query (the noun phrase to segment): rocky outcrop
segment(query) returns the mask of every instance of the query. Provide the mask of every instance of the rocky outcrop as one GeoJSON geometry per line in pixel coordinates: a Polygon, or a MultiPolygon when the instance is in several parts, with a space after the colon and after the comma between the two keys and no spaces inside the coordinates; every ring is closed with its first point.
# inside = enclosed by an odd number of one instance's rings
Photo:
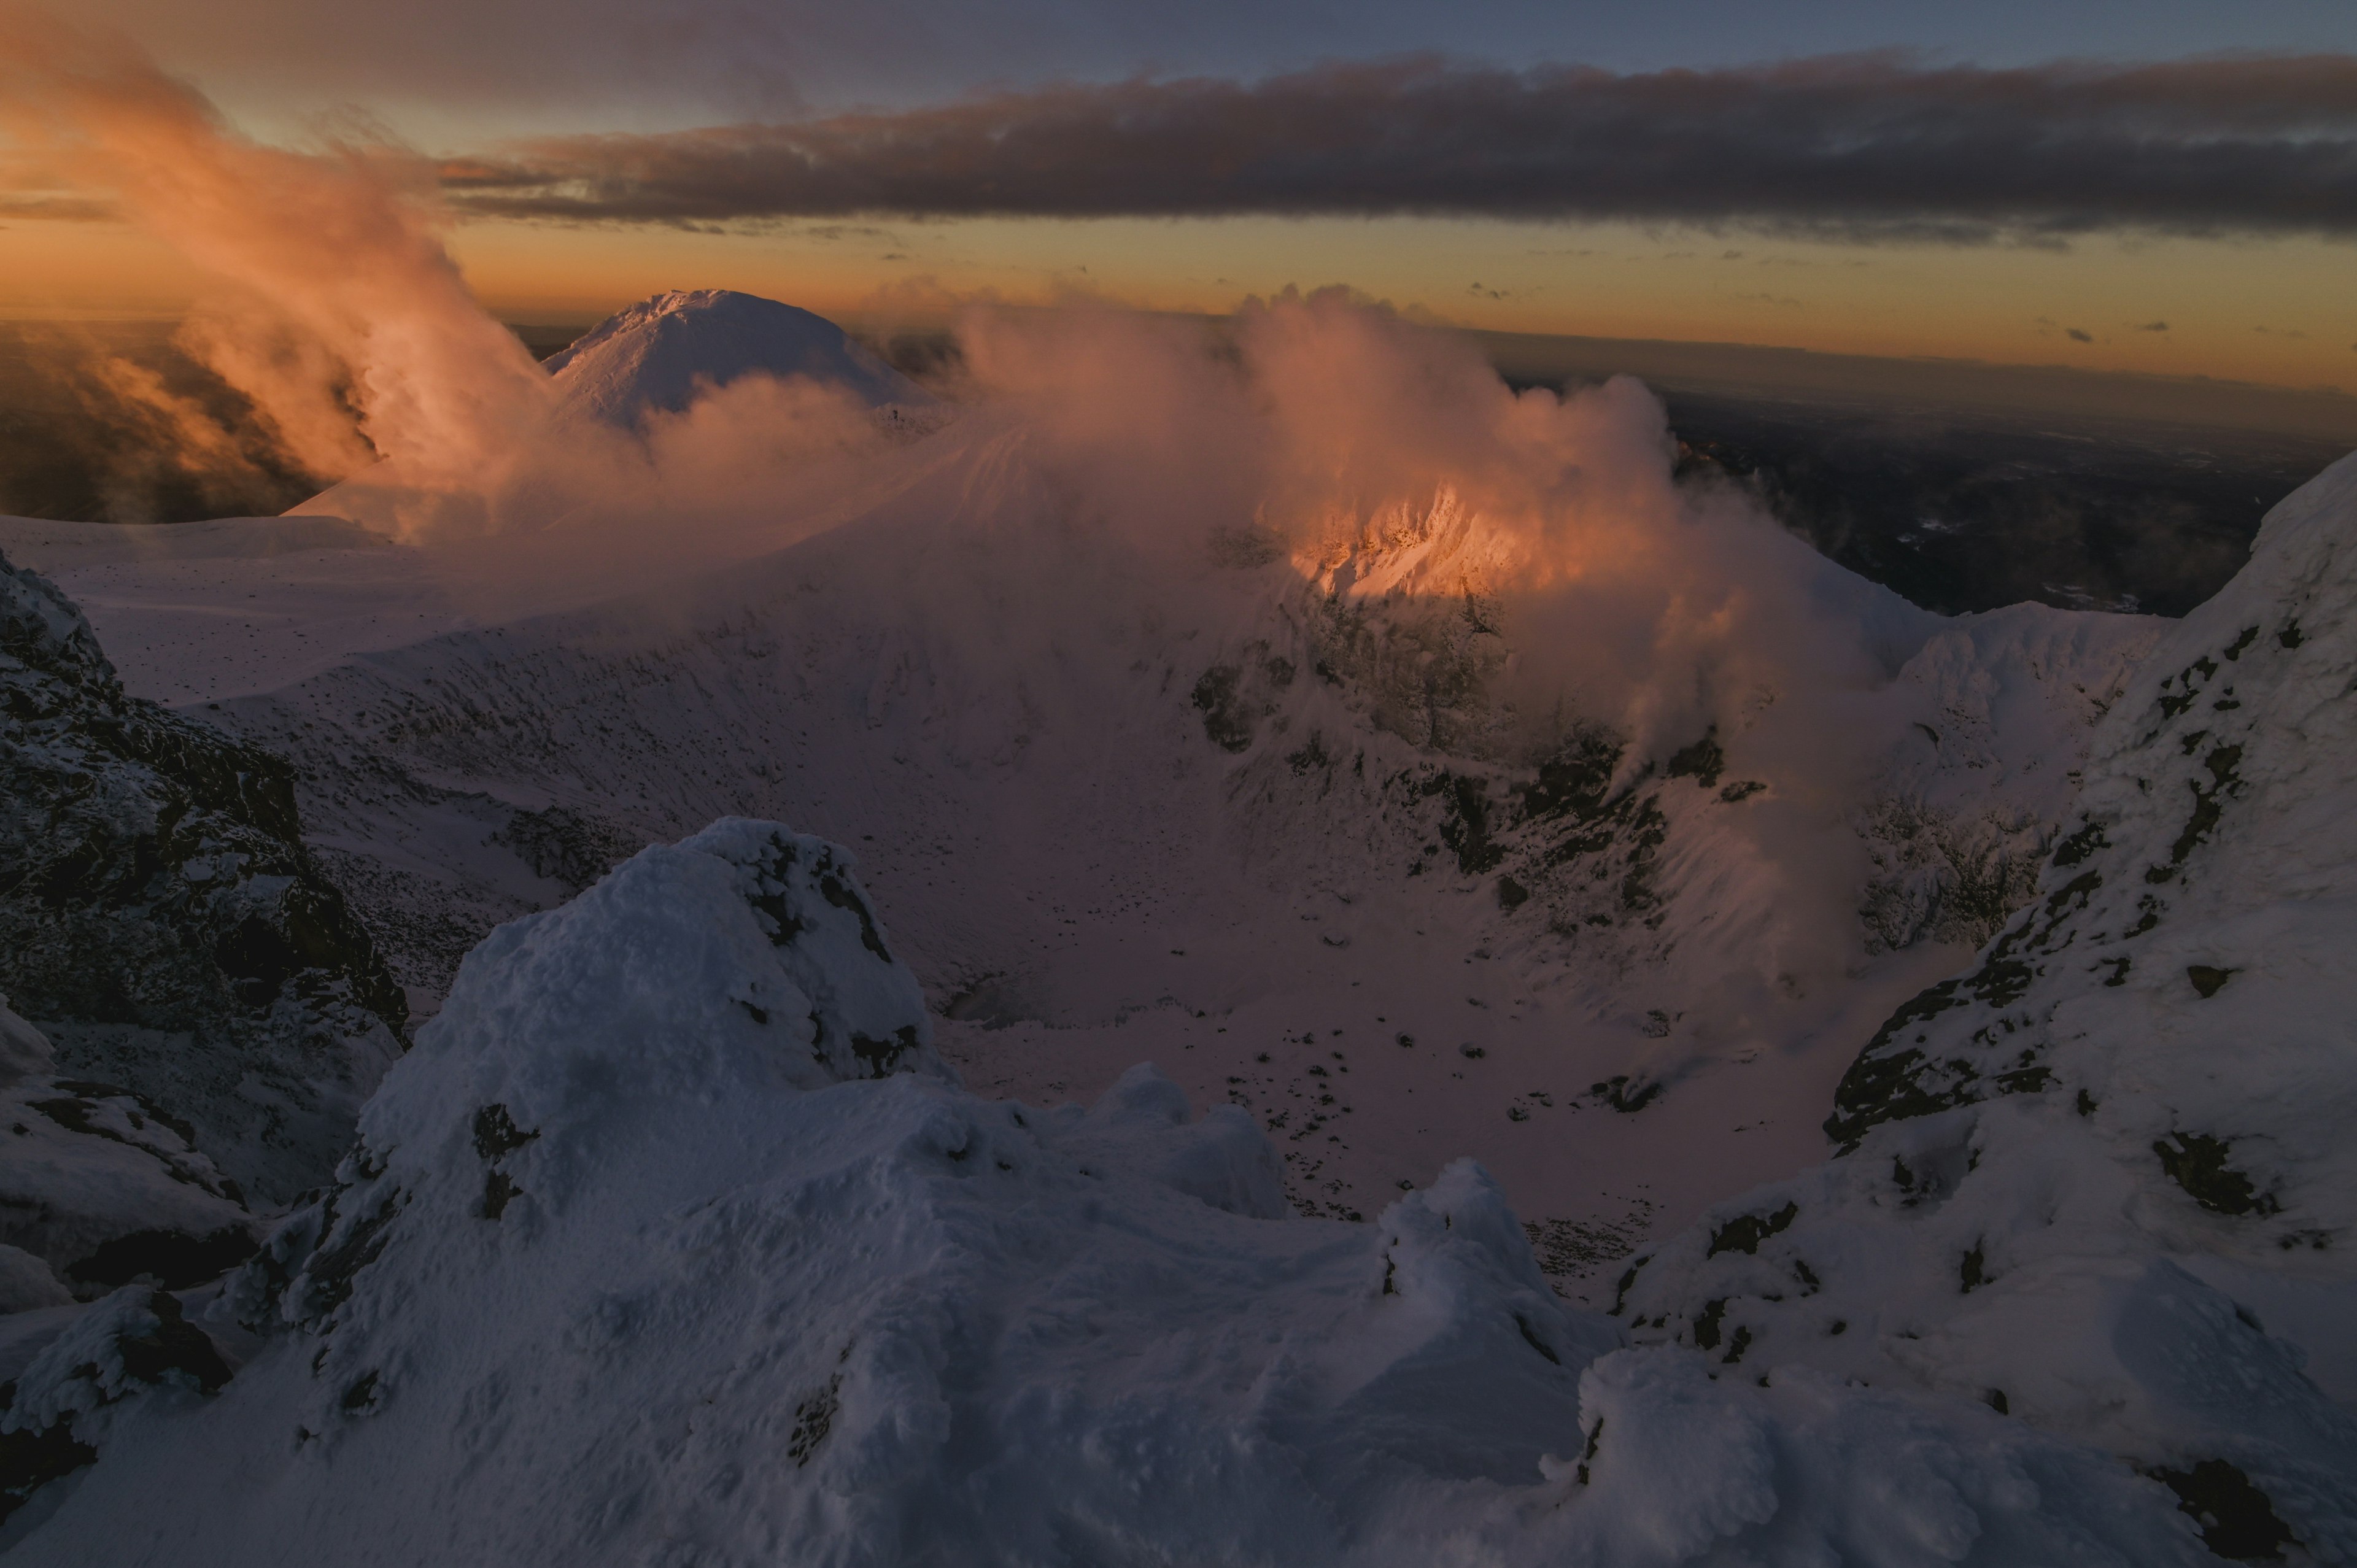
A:
{"type": "Polygon", "coordinates": [[[10,1071],[0,1083],[0,1313],[55,1305],[141,1280],[178,1290],[212,1278],[253,1252],[254,1228],[241,1187],[194,1148],[194,1128],[140,1094],[55,1074],[49,1042],[0,1002],[0,1039],[8,1046],[10,1071]]]}
{"type": "Polygon", "coordinates": [[[280,1202],[326,1178],[349,1141],[355,1111],[400,1049],[406,1002],[358,923],[301,843],[289,765],[211,726],[125,694],[84,618],[48,580],[0,559],[0,987],[55,1048],[59,1116],[92,1126],[137,1118],[183,1169],[198,1147],[234,1188],[207,1176],[194,1187],[280,1202]]]}
{"type": "Polygon", "coordinates": [[[2357,993],[2347,958],[2357,886],[2357,727],[2348,697],[2357,672],[2357,457],[2330,469],[2271,513],[2244,573],[2170,633],[2097,729],[2073,826],[2051,850],[2036,898],[1959,974],[1908,1001],[1871,1037],[1838,1087],[1826,1129],[1839,1153],[1824,1165],[1725,1204],[1627,1273],[1616,1309],[1641,1342],[1681,1343],[1745,1378],[1804,1366],[1823,1375],[1978,1397],[2001,1414],[2106,1446],[2173,1489],[2219,1555],[2274,1559],[2289,1541],[2323,1562],[2357,1556],[2357,1361],[2346,1350],[2357,1221],[2357,1159],[2345,1133],[2357,1110],[2357,1058],[2347,1025],[2357,993]]]}

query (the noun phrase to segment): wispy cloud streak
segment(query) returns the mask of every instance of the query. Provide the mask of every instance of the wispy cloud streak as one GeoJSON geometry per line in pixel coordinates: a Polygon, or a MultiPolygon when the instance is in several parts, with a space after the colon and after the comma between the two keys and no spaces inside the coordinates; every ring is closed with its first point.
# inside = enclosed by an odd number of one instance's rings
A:
{"type": "Polygon", "coordinates": [[[690,225],[865,214],[1049,217],[1418,214],[1722,223],[1957,242],[2052,238],[2112,228],[2200,232],[2357,232],[2357,56],[2214,57],[2140,66],[2070,62],[2008,70],[1926,67],[1899,55],[1824,58],[1757,68],[1620,74],[1569,66],[1506,72],[1427,58],[1330,66],[1252,83],[1199,79],[1047,88],[910,111],[647,134],[545,139],[446,164],[444,183],[459,207],[483,215],[690,225]]]}

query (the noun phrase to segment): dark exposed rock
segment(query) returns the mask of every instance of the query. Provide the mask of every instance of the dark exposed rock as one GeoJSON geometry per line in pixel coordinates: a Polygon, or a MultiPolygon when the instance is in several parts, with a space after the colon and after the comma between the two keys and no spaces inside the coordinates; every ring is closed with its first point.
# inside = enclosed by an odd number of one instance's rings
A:
{"type": "Polygon", "coordinates": [[[2189,965],[2185,971],[2189,981],[2200,996],[2205,1000],[2215,995],[2224,986],[2234,972],[2229,969],[2202,965],[2189,965]]]}
{"type": "Polygon", "coordinates": [[[2180,1509],[2201,1525],[2204,1544],[2217,1556],[2234,1561],[2282,1561],[2285,1546],[2295,1541],[2291,1530],[2276,1512],[2271,1501],[2239,1467],[2221,1459],[2207,1459],[2184,1469],[2158,1468],[2149,1473],[2179,1496],[2180,1509]]]}
{"type": "Polygon", "coordinates": [[[70,1264],[65,1273],[77,1282],[113,1286],[146,1277],[167,1290],[186,1289],[218,1276],[253,1254],[256,1243],[252,1232],[242,1226],[228,1226],[202,1236],[162,1229],[136,1231],[110,1240],[87,1257],[70,1264]]]}
{"type": "Polygon", "coordinates": [[[1207,670],[1193,687],[1192,703],[1202,714],[1206,736],[1224,750],[1242,753],[1251,746],[1258,716],[1238,694],[1242,671],[1235,666],[1219,665],[1207,670]]]}
{"type": "Polygon", "coordinates": [[[1632,1083],[1628,1075],[1615,1075],[1610,1079],[1592,1084],[1589,1092],[1616,1111],[1630,1114],[1641,1111],[1664,1092],[1665,1085],[1658,1080],[1632,1083]]]}
{"type": "Polygon", "coordinates": [[[1664,768],[1664,775],[1669,778],[1693,777],[1705,789],[1715,789],[1725,768],[1725,757],[1714,726],[1700,739],[1678,750],[1670,757],[1664,768]]]}
{"type": "Polygon", "coordinates": [[[644,844],[638,837],[597,817],[558,804],[541,811],[518,811],[492,835],[493,841],[512,849],[537,875],[559,882],[576,893],[585,889],[644,844]]]}
{"type": "Polygon", "coordinates": [[[41,1430],[0,1432],[0,1523],[4,1521],[42,1485],[96,1461],[97,1450],[74,1437],[70,1423],[57,1422],[41,1430]]]}
{"type": "Polygon", "coordinates": [[[2229,1164],[2232,1144],[2211,1134],[2178,1133],[2152,1144],[2166,1175],[2206,1209],[2228,1216],[2276,1213],[2278,1206],[2273,1196],[2261,1193],[2247,1175],[2229,1164]]]}
{"type": "Polygon", "coordinates": [[[1714,1234],[1706,1256],[1715,1256],[1724,1251],[1738,1251],[1755,1255],[1762,1240],[1787,1229],[1798,1214],[1798,1204],[1789,1201],[1779,1209],[1766,1216],[1743,1215],[1721,1226],[1714,1234]]]}

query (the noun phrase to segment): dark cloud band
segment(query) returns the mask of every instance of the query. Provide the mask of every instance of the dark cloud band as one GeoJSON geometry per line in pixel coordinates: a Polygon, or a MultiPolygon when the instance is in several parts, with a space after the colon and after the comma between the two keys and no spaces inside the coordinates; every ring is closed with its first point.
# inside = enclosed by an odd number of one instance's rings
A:
{"type": "Polygon", "coordinates": [[[553,138],[447,165],[444,183],[460,207],[484,215],[692,224],[860,214],[1051,217],[1416,214],[1723,222],[1950,241],[2051,237],[2119,227],[2196,232],[2357,232],[2357,56],[2222,57],[2140,66],[2064,63],[2022,69],[1925,68],[1898,57],[1841,57],[1750,69],[1616,74],[1577,67],[1496,71],[1426,59],[1330,66],[1254,83],[1197,79],[1051,88],[909,112],[651,134],[553,138]]]}

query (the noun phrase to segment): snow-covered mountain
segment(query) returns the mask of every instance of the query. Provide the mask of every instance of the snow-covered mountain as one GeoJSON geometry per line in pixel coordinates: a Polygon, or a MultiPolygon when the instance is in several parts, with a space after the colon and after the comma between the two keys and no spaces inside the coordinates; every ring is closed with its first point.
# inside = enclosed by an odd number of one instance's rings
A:
{"type": "MultiPolygon", "coordinates": [[[[382,451],[381,459],[291,510],[289,514],[351,521],[389,538],[442,540],[560,526],[579,536],[588,516],[603,514],[613,531],[643,533],[648,520],[704,491],[707,551],[713,498],[723,496],[761,510],[774,506],[773,486],[808,477],[775,448],[908,442],[945,421],[951,410],[822,317],[783,304],[727,290],[661,294],[621,312],[546,362],[545,376],[524,361],[478,386],[396,390],[410,400],[472,407],[467,451],[415,446],[382,451]]],[[[612,558],[619,542],[609,534],[597,553],[612,558]]]]}
{"type": "MultiPolygon", "coordinates": [[[[1632,385],[1526,400],[1355,306],[1282,301],[1212,349],[1121,326],[970,343],[977,401],[871,445],[832,424],[792,484],[650,510],[669,543],[594,593],[544,585],[618,537],[552,514],[512,537],[403,543],[226,526],[204,560],[131,556],[83,529],[0,523],[0,540],[81,595],[133,690],[174,697],[291,762],[308,847],[371,928],[425,1023],[328,1197],[294,1216],[231,1295],[259,1339],[205,1320],[247,1370],[169,1421],[104,1344],[183,1342],[147,1287],[0,1337],[29,1454],[104,1453],[55,1525],[14,1528],[66,1555],[141,1476],[199,1448],[302,1493],[282,1550],[332,1519],[414,1561],[426,1526],[493,1531],[517,1561],[586,1553],[592,1536],[741,1554],[791,1531],[822,1561],[900,1561],[963,1538],[1006,1560],[1931,1561],[2200,1561],[2195,1517],[2346,1553],[2338,1189],[2328,1130],[2351,1085],[2329,1004],[2338,542],[2357,521],[2345,466],[2278,510],[2243,578],[2186,624],[2028,607],[1944,620],[1825,564],[1727,493],[1674,483],[1658,405],[1632,385]],[[534,1434],[489,1470],[395,1465],[457,1429],[534,1434]],[[2262,1394],[2203,1393],[2169,1367],[2210,1366],[2262,1394]],[[252,1445],[290,1425],[309,1434],[293,1460],[252,1445]]],[[[225,1481],[208,1541],[272,1526],[225,1481]]],[[[676,353],[646,306],[596,339],[676,353]]]]}
{"type": "MultiPolygon", "coordinates": [[[[1114,357],[1076,435],[1041,391],[1020,391],[884,459],[817,534],[793,521],[783,546],[552,616],[499,610],[513,564],[457,545],[272,556],[237,570],[110,559],[49,528],[25,544],[62,562],[115,644],[176,696],[218,695],[230,723],[296,760],[312,845],[362,910],[417,1006],[431,1011],[461,956],[498,922],[570,896],[631,848],[750,811],[856,843],[945,1024],[945,1047],[982,1084],[1032,1096],[1100,1092],[1132,1060],[1154,1058],[1196,1100],[1243,1102],[1283,1136],[1297,1203],[1361,1216],[1474,1148],[1546,1234],[1566,1288],[1587,1292],[1633,1238],[1816,1156],[1824,1098],[1874,1022],[1950,967],[2026,898],[2039,852],[2068,811],[2088,733],[2157,624],[2029,607],[1943,622],[1832,566],[1749,513],[1673,490],[1657,404],[1626,388],[1553,414],[1581,486],[1609,478],[1696,565],[1638,562],[1723,622],[1761,624],[1657,659],[1725,694],[1649,696],[1652,716],[1598,693],[1585,626],[1624,599],[1676,618],[1649,582],[1529,589],[1530,544],[1469,490],[1442,487],[1297,526],[1135,525],[1121,513],[1190,483],[1195,454],[1158,452],[1116,400],[1173,371],[1153,343],[1114,357]],[[388,614],[355,614],[367,573],[384,581],[388,614]],[[1778,646],[1816,650],[1807,669],[1777,663],[1778,646]],[[404,647],[382,632],[406,616],[422,634],[404,647]]],[[[1487,370],[1418,366],[1382,343],[1356,382],[1413,400],[1502,397],[1487,370]]],[[[1566,542],[1602,560],[1654,548],[1614,524],[1566,542]]],[[[1299,315],[1290,328],[1345,337],[1355,326],[1299,315]]]]}
{"type": "Polygon", "coordinates": [[[723,387],[747,374],[804,378],[848,390],[874,409],[931,409],[938,401],[823,317],[791,306],[732,290],[669,291],[627,308],[544,362],[567,409],[621,425],[633,427],[650,412],[681,413],[706,389],[723,387]]]}

